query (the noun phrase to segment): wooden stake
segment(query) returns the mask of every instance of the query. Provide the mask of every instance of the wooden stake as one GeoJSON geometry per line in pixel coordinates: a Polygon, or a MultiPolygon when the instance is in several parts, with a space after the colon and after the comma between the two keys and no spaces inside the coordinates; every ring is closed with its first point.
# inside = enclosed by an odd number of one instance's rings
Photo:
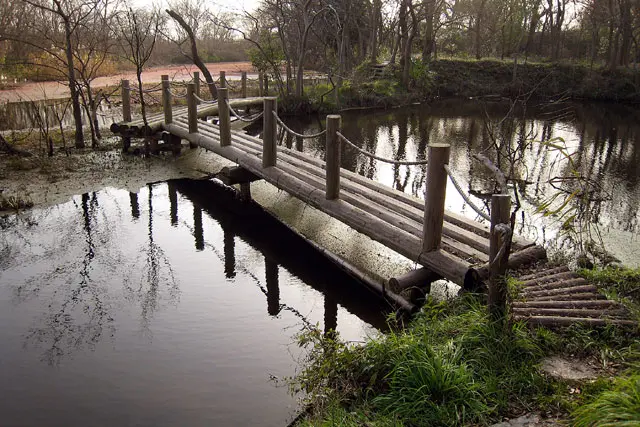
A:
{"type": "Polygon", "coordinates": [[[429,144],[429,151],[427,175],[427,186],[425,196],[425,206],[423,226],[423,252],[429,252],[434,251],[440,248],[443,227],[445,202],[447,179],[447,174],[443,166],[449,163],[450,145],[442,143],[429,144]]]}
{"type": "Polygon", "coordinates": [[[194,96],[195,90],[195,84],[189,83],[187,86],[187,99],[188,115],[189,129],[189,133],[198,133],[198,124],[197,107],[196,100],[194,96]]]}
{"type": "Polygon", "coordinates": [[[326,195],[327,200],[339,199],[340,186],[341,146],[337,133],[340,129],[341,123],[341,115],[328,115],[326,122],[326,195]]]}
{"type": "Polygon", "coordinates": [[[243,71],[241,74],[241,97],[243,98],[247,98],[247,72],[243,71]]]}
{"type": "Polygon", "coordinates": [[[171,106],[172,100],[170,90],[170,83],[168,75],[161,75],[162,89],[162,100],[164,115],[164,121],[168,124],[172,123],[173,119],[172,114],[172,104],[171,106]]]}
{"type": "Polygon", "coordinates": [[[226,72],[224,71],[220,71],[220,86],[221,88],[225,88],[227,87],[226,80],[226,72]]]}
{"type": "Polygon", "coordinates": [[[277,133],[276,121],[273,115],[274,112],[277,112],[277,98],[273,97],[266,97],[264,101],[263,132],[263,153],[262,164],[264,168],[276,165],[277,150],[276,145],[276,131],[277,133]]]}
{"type": "Polygon", "coordinates": [[[129,80],[124,80],[124,78],[121,82],[122,93],[121,95],[122,99],[123,117],[123,122],[131,122],[132,120],[131,110],[130,93],[129,80]]]}
{"type": "Polygon", "coordinates": [[[219,120],[220,138],[220,142],[221,146],[226,146],[231,145],[230,118],[230,112],[229,107],[227,103],[228,95],[228,88],[224,87],[218,88],[218,98],[219,120]]]}
{"type": "Polygon", "coordinates": [[[490,256],[488,300],[489,312],[496,318],[502,318],[506,313],[506,286],[505,275],[508,265],[508,259],[510,248],[510,239],[505,241],[502,234],[496,231],[495,228],[498,224],[504,224],[510,226],[510,217],[511,199],[509,195],[503,194],[493,194],[491,201],[491,224],[490,247],[490,256]],[[498,254],[502,245],[506,245],[502,254],[498,254]]]}
{"type": "MultiPolygon", "coordinates": [[[[200,73],[196,71],[193,74],[193,82],[195,85],[195,94],[199,97],[201,96],[200,91],[200,73]]],[[[196,105],[200,105],[200,101],[196,99],[196,105]]]]}

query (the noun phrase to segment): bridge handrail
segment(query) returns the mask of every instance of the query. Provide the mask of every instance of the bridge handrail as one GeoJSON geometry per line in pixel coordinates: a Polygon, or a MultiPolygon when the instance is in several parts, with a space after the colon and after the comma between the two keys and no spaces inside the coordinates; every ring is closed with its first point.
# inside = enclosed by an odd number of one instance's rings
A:
{"type": "Polygon", "coordinates": [[[218,102],[218,100],[206,100],[194,93],[194,97],[201,103],[206,104],[217,104],[218,102]]]}
{"type": "Polygon", "coordinates": [[[261,113],[249,119],[244,118],[237,113],[230,104],[229,99],[225,99],[225,101],[228,107],[230,112],[239,120],[243,122],[249,123],[253,122],[259,118],[263,116],[264,112],[261,113]]]}
{"type": "Polygon", "coordinates": [[[359,147],[346,138],[344,135],[337,131],[337,136],[344,142],[362,154],[366,156],[382,162],[397,165],[413,166],[420,165],[427,165],[429,160],[415,161],[410,161],[392,160],[377,156],[359,147]]]}
{"type": "Polygon", "coordinates": [[[326,129],[318,133],[314,134],[301,134],[294,131],[287,126],[281,119],[277,114],[277,112],[273,111],[273,115],[277,123],[286,131],[296,137],[301,137],[299,138],[307,139],[319,137],[325,134],[326,133],[326,129]]]}
{"type": "Polygon", "coordinates": [[[182,94],[177,94],[174,92],[170,90],[168,91],[171,95],[172,96],[176,98],[186,98],[187,96],[187,94],[186,93],[182,94]]]}
{"type": "Polygon", "coordinates": [[[152,93],[162,91],[162,89],[160,85],[157,85],[149,89],[143,89],[142,92],[139,88],[135,87],[129,87],[129,90],[140,93],[140,92],[145,93],[152,93]]]}
{"type": "Polygon", "coordinates": [[[458,192],[467,204],[481,217],[486,220],[490,222],[491,220],[490,216],[481,210],[468,196],[462,189],[462,188],[451,171],[448,165],[444,165],[444,168],[451,181],[458,192]]]}

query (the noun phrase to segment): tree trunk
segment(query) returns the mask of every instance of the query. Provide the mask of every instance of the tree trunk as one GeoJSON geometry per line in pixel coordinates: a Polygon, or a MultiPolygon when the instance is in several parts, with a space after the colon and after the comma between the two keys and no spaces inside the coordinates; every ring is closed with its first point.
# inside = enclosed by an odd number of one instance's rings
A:
{"type": "Polygon", "coordinates": [[[77,84],[75,77],[75,72],[72,47],[72,42],[71,38],[72,34],[71,27],[68,17],[63,16],[64,24],[65,28],[66,54],[68,73],[68,81],[72,103],[72,108],[75,125],[75,148],[85,148],[83,130],[82,115],[77,84]]]}
{"type": "Polygon", "coordinates": [[[475,30],[475,51],[476,59],[480,60],[482,56],[481,53],[481,29],[486,1],[487,0],[481,0],[479,8],[477,12],[475,30]]]}
{"type": "Polygon", "coordinates": [[[205,79],[213,100],[217,99],[217,89],[215,85],[214,80],[198,53],[195,35],[192,29],[182,17],[177,12],[167,9],[166,11],[183,29],[187,33],[190,40],[192,60],[201,72],[205,79]]]}
{"type": "Polygon", "coordinates": [[[632,28],[631,6],[629,0],[620,0],[620,29],[621,37],[619,61],[619,65],[624,66],[628,66],[630,62],[631,47],[632,37],[633,37],[632,28]]]}
{"type": "Polygon", "coordinates": [[[425,18],[425,30],[424,35],[422,55],[422,60],[424,64],[430,60],[434,50],[435,37],[434,36],[434,26],[435,4],[436,0],[424,0],[425,18]]]}

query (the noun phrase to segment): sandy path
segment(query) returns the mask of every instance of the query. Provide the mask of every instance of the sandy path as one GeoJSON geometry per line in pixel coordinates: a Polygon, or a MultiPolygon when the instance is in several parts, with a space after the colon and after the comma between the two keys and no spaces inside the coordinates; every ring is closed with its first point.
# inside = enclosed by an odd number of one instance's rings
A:
{"type": "MultiPolygon", "coordinates": [[[[11,89],[0,90],[0,103],[30,100],[52,99],[69,97],[69,88],[63,83],[53,82],[33,82],[21,83],[11,89]]],[[[153,67],[142,73],[143,83],[158,83],[161,79],[161,75],[168,74],[172,80],[190,80],[192,72],[198,70],[196,66],[192,64],[176,65],[153,67]]],[[[242,71],[256,73],[250,62],[225,62],[221,63],[211,63],[205,64],[216,80],[220,71],[226,71],[227,78],[231,80],[238,80],[242,71]]],[[[135,72],[128,72],[120,74],[97,78],[93,84],[95,88],[118,84],[122,79],[136,80],[135,72]]],[[[250,79],[256,77],[249,74],[250,79]]]]}

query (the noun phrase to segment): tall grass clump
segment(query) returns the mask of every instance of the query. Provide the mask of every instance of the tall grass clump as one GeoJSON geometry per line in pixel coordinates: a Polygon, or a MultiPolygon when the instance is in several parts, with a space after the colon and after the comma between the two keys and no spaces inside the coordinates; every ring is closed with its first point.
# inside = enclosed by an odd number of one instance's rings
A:
{"type": "Polygon", "coordinates": [[[289,381],[293,390],[304,392],[315,411],[307,421],[307,425],[324,425],[328,418],[338,414],[351,414],[355,417],[365,417],[367,425],[385,425],[397,421],[418,426],[454,426],[494,421],[514,410],[523,410],[537,396],[553,392],[553,384],[538,373],[536,366],[543,354],[536,340],[523,325],[490,320],[485,308],[469,297],[456,302],[440,303],[429,303],[405,329],[391,331],[358,347],[342,343],[334,337],[326,338],[317,330],[305,331],[299,342],[309,350],[302,371],[289,381]]]}
{"type": "Polygon", "coordinates": [[[580,407],[574,412],[574,423],[575,427],[579,427],[640,426],[640,374],[636,374],[631,376],[617,380],[614,389],[603,392],[595,398],[595,400],[580,407]]]}

